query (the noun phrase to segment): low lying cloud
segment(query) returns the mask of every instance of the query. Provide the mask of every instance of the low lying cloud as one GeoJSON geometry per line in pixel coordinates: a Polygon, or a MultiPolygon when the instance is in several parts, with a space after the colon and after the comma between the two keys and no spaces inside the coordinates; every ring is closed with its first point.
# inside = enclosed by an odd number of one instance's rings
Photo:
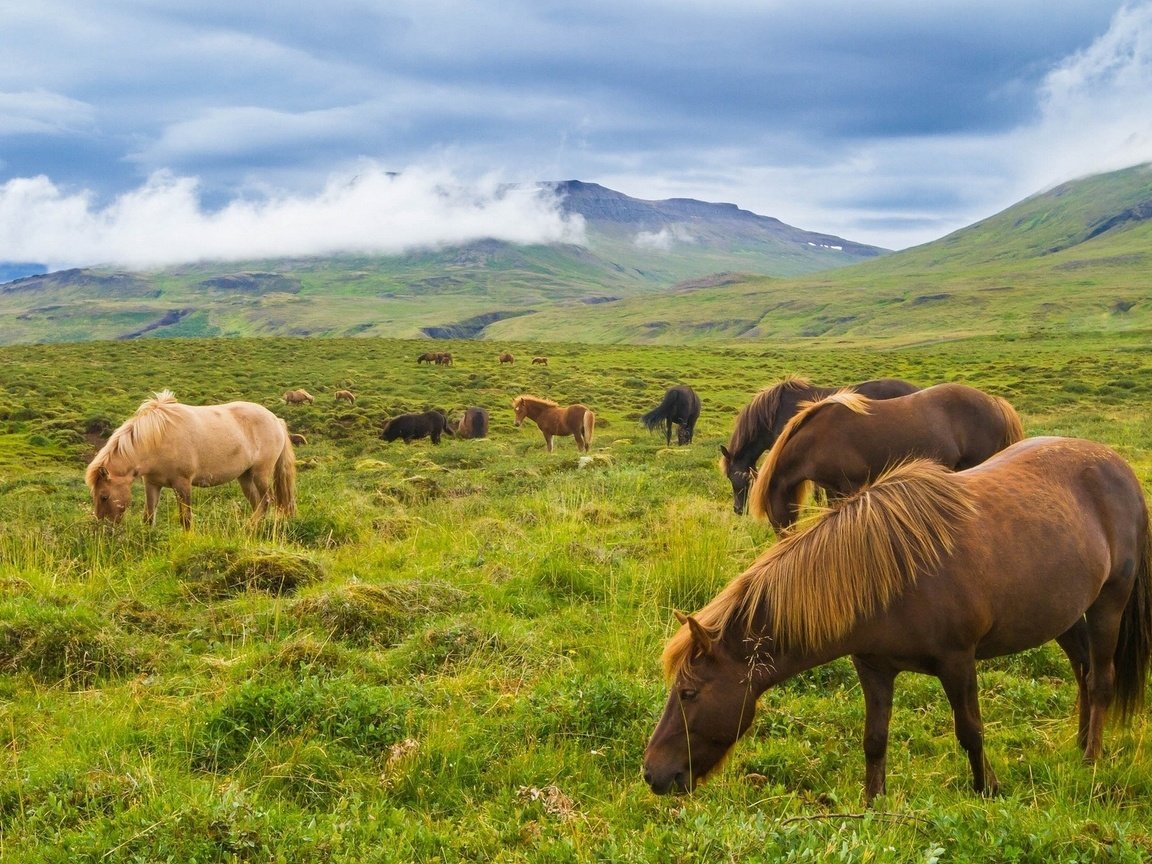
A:
{"type": "Polygon", "coordinates": [[[636,234],[633,241],[635,246],[642,249],[665,251],[671,250],[676,243],[685,244],[694,242],[694,238],[689,233],[678,226],[667,226],[656,232],[640,232],[636,234]]]}
{"type": "Polygon", "coordinates": [[[102,264],[142,269],[202,260],[238,260],[347,253],[396,254],[418,248],[452,245],[490,238],[521,244],[583,241],[583,219],[563,214],[554,193],[544,187],[503,184],[494,178],[465,184],[446,172],[417,169],[395,174],[369,164],[353,175],[334,176],[317,195],[268,195],[256,200],[236,200],[213,212],[204,208],[196,179],[158,172],[143,186],[99,207],[90,192],[66,192],[46,177],[19,178],[0,185],[0,249],[8,260],[39,261],[51,269],[102,264]]]}

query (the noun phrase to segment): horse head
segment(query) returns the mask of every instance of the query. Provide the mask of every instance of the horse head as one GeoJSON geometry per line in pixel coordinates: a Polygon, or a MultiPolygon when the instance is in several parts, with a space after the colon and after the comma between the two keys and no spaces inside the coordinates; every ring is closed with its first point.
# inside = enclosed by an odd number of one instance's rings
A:
{"type": "Polygon", "coordinates": [[[94,514],[97,519],[111,521],[114,525],[120,522],[132,499],[132,486],[136,473],[116,474],[111,473],[106,466],[101,466],[91,475],[90,484],[94,508],[94,514]]]}
{"type": "Polygon", "coordinates": [[[677,618],[689,629],[691,644],[687,661],[675,672],[666,706],[645,750],[642,776],[654,793],[688,793],[722,762],[730,749],[752,724],[757,694],[752,689],[748,664],[732,655],[722,641],[714,639],[696,619],[677,612],[677,618]]]}
{"type": "Polygon", "coordinates": [[[756,469],[754,465],[747,466],[740,464],[736,464],[730,452],[725,446],[721,444],[720,449],[722,456],[722,466],[732,486],[733,498],[733,509],[736,514],[741,515],[747,511],[747,498],[749,490],[756,477],[756,469]]]}
{"type": "Polygon", "coordinates": [[[521,397],[517,397],[513,402],[513,406],[515,414],[514,423],[514,427],[520,427],[522,423],[527,415],[527,401],[521,397]]]}

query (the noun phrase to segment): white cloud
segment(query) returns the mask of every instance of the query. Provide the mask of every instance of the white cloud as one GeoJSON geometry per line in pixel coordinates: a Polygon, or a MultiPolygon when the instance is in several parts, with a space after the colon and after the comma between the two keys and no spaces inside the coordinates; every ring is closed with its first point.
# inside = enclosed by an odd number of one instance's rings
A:
{"type": "Polygon", "coordinates": [[[0,135],[37,133],[42,134],[65,134],[88,128],[93,120],[94,110],[87,103],[45,90],[16,92],[0,92],[0,135]]]}
{"type": "Polygon", "coordinates": [[[633,241],[638,248],[663,251],[668,251],[677,243],[691,243],[695,240],[688,232],[678,226],[667,226],[656,232],[638,232],[633,241]]]}
{"type": "Polygon", "coordinates": [[[96,207],[91,193],[67,193],[45,177],[23,178],[0,185],[0,246],[9,260],[39,261],[54,269],[103,263],[134,268],[146,268],[199,260],[231,260],[318,255],[346,252],[396,254],[415,248],[462,243],[485,237],[517,243],[582,242],[583,220],[563,217],[553,196],[535,187],[509,186],[492,177],[465,186],[449,173],[416,168],[395,176],[372,164],[365,164],[357,174],[332,177],[320,193],[309,197],[284,195],[253,201],[238,200],[213,213],[202,208],[195,179],[156,173],[143,187],[123,195],[105,207],[96,207]]]}

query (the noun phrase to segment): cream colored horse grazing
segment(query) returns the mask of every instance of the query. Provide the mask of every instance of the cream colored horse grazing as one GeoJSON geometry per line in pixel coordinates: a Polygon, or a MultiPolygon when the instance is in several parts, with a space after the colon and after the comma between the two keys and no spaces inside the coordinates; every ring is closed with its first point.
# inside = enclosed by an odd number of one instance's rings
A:
{"type": "Polygon", "coordinates": [[[295,456],[285,422],[261,405],[248,402],[233,402],[219,405],[191,406],[178,403],[172,393],[166,390],[143,402],[134,415],[118,427],[87,468],[85,479],[91,490],[96,518],[119,522],[131,502],[132,484],[137,477],[143,478],[146,494],[144,520],[153,525],[160,492],[165,486],[173,489],[177,497],[182,527],[191,528],[191,486],[217,486],[237,479],[253,510],[253,522],[261,518],[271,500],[285,516],[295,514],[295,456]]]}

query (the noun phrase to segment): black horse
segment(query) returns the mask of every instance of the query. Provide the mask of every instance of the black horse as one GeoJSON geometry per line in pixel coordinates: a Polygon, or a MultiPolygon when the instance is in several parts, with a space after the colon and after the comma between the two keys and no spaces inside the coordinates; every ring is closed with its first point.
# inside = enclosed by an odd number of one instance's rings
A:
{"type": "Polygon", "coordinates": [[[871,380],[841,388],[814,385],[809,380],[790,374],[777,383],[761,390],[739,413],[728,446],[721,445],[721,468],[730,480],[733,492],[733,509],[738,514],[745,512],[747,493],[755,477],[755,466],[760,456],[771,447],[789,419],[797,413],[801,402],[821,400],[840,389],[850,389],[872,399],[889,399],[918,391],[920,387],[901,380],[888,378],[871,380]]]}
{"type": "Polygon", "coordinates": [[[421,413],[408,413],[399,415],[386,422],[379,437],[390,442],[401,438],[406,444],[417,438],[430,437],[433,444],[439,444],[442,433],[455,436],[445,415],[439,411],[432,410],[421,413]]]}
{"type": "Polygon", "coordinates": [[[701,410],[701,401],[692,388],[686,385],[678,385],[668,389],[660,405],[642,416],[640,421],[649,431],[653,431],[663,422],[666,439],[666,444],[670,446],[672,425],[677,423],[677,445],[685,445],[691,443],[693,437],[695,425],[701,410]]]}

